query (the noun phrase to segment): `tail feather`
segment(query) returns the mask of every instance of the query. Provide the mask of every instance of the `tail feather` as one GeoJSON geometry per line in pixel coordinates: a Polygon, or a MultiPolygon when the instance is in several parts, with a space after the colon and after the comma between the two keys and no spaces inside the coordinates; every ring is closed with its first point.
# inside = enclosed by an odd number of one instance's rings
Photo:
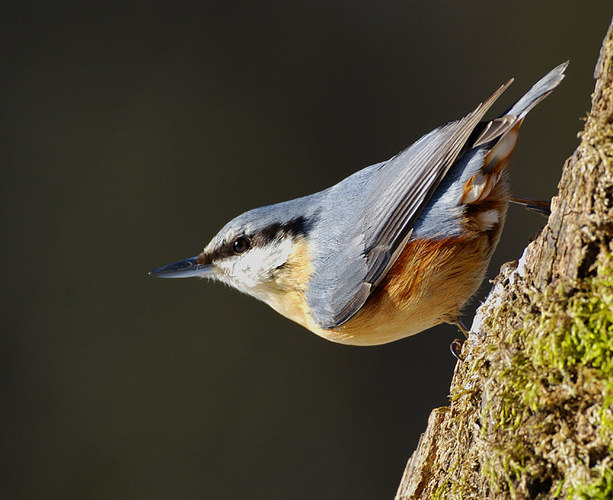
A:
{"type": "Polygon", "coordinates": [[[564,72],[568,64],[568,60],[555,68],[542,78],[520,99],[510,108],[499,117],[483,124],[481,129],[477,138],[470,146],[474,148],[499,138],[508,133],[519,121],[520,125],[530,110],[550,94],[559,84],[564,78],[564,72]]]}
{"type": "Polygon", "coordinates": [[[557,87],[564,77],[564,72],[568,64],[568,60],[552,70],[535,84],[528,92],[507,111],[504,115],[514,115],[521,119],[525,117],[529,111],[551,93],[557,87]]]}
{"type": "MultiPolygon", "coordinates": [[[[487,199],[491,199],[500,178],[502,171],[508,167],[510,159],[519,139],[519,128],[529,111],[552,92],[564,78],[564,71],[569,63],[565,62],[552,70],[540,80],[518,101],[503,115],[485,124],[480,134],[472,145],[473,148],[488,144],[482,168],[465,182],[461,203],[473,205],[481,203],[487,199]]],[[[496,196],[500,195],[499,191],[496,196]]]]}

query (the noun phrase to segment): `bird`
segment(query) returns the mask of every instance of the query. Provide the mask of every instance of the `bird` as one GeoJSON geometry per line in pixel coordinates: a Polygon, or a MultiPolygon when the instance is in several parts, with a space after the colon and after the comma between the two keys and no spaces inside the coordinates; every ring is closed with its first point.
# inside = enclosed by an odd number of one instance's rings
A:
{"type": "Polygon", "coordinates": [[[557,87],[564,77],[566,61],[550,71],[505,112],[495,119],[484,120],[484,115],[514,80],[509,80],[463,118],[445,124],[428,133],[390,159],[364,168],[325,190],[295,199],[250,210],[229,221],[210,241],[198,255],[157,268],[149,275],[166,278],[200,277],[222,282],[267,304],[279,313],[327,340],[343,344],[366,346],[389,343],[415,334],[442,323],[454,324],[469,334],[461,319],[462,309],[480,286],[503,229],[509,202],[544,208],[537,203],[511,196],[507,173],[519,136],[519,129],[528,113],[557,87]]]}

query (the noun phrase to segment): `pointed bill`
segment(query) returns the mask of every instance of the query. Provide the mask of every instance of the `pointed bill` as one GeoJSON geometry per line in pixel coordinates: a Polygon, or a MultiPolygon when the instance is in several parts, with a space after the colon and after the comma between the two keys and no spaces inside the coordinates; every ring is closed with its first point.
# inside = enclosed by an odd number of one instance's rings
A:
{"type": "Polygon", "coordinates": [[[149,272],[149,275],[164,278],[176,278],[199,277],[203,277],[212,273],[212,266],[198,263],[198,257],[192,257],[166,265],[149,272]]]}

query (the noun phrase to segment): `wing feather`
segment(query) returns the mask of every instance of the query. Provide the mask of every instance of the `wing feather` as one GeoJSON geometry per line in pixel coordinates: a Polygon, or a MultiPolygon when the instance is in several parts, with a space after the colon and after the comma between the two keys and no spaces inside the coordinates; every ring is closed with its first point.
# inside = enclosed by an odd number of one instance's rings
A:
{"type": "Polygon", "coordinates": [[[351,176],[329,190],[319,209],[320,224],[328,229],[314,235],[314,270],[307,291],[307,299],[314,320],[325,329],[340,326],[358,312],[373,291],[389,272],[410,238],[416,221],[438,187],[456,161],[469,149],[497,140],[502,137],[538,103],[562,81],[567,63],[563,63],[548,73],[502,116],[488,123],[480,123],[485,113],[507,88],[512,80],[502,86],[472,112],[461,119],[442,126],[426,135],[387,162],[369,167],[351,176]],[[341,219],[347,226],[338,223],[341,219]]]}
{"type": "Polygon", "coordinates": [[[355,224],[356,231],[349,235],[333,230],[323,236],[325,253],[319,256],[307,293],[307,297],[313,317],[322,327],[330,329],[341,325],[352,317],[362,306],[393,265],[410,237],[414,223],[453,164],[465,150],[468,141],[486,112],[510,84],[511,80],[497,90],[472,112],[461,119],[447,124],[429,133],[385,163],[368,168],[341,182],[336,189],[345,189],[351,182],[357,182],[364,187],[364,193],[355,193],[355,184],[339,198],[359,199],[357,213],[347,204],[338,205],[338,195],[329,200],[330,213],[322,213],[321,217],[329,217],[331,226],[338,229],[333,223],[340,217],[347,223],[355,224]],[[338,276],[344,277],[340,282],[338,276]]]}
{"type": "Polygon", "coordinates": [[[370,194],[365,205],[365,212],[363,216],[364,233],[368,234],[368,227],[377,229],[364,239],[364,253],[367,271],[354,296],[350,297],[345,304],[333,317],[333,325],[338,326],[350,319],[362,306],[372,291],[381,281],[395,262],[411,235],[412,226],[438,186],[458,157],[475,128],[487,111],[510,84],[512,79],[498,89],[472,112],[462,119],[445,125],[425,136],[412,146],[395,156],[381,169],[376,187],[370,194]]]}

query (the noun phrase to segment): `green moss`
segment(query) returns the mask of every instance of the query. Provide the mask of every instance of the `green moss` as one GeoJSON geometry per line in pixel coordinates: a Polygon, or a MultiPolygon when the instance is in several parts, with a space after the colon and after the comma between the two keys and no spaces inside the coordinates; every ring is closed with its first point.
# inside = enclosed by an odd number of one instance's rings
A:
{"type": "Polygon", "coordinates": [[[554,498],[613,498],[613,257],[604,258],[601,253],[591,277],[581,281],[561,283],[542,292],[531,290],[516,276],[512,286],[507,273],[501,278],[506,296],[484,321],[481,329],[489,333],[471,342],[467,361],[458,365],[460,384],[452,386],[451,404],[437,443],[439,452],[430,468],[441,472],[433,498],[458,499],[481,498],[545,499],[554,498]]]}
{"type": "Polygon", "coordinates": [[[602,469],[597,477],[592,481],[582,484],[576,484],[571,490],[571,496],[580,499],[587,499],[610,500],[613,496],[613,470],[610,465],[602,469]]]}
{"type": "Polygon", "coordinates": [[[585,281],[547,289],[544,293],[531,292],[517,298],[514,310],[530,311],[532,304],[538,304],[538,311],[521,316],[521,329],[503,328],[511,333],[503,337],[502,342],[488,347],[475,366],[484,375],[481,411],[481,438],[485,443],[480,461],[484,475],[491,478],[490,491],[515,498],[551,498],[552,494],[566,498],[613,498],[613,287],[613,268],[610,258],[597,269],[596,276],[585,281]]]}

